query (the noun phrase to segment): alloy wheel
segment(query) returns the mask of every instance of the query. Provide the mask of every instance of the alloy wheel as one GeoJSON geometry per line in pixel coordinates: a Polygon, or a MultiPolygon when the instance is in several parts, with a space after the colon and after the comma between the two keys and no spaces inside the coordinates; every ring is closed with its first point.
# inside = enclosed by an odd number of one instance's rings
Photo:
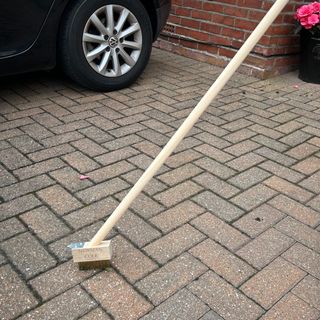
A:
{"type": "Polygon", "coordinates": [[[82,44],[85,57],[90,66],[99,74],[108,77],[119,77],[130,71],[135,65],[140,55],[142,48],[142,32],[140,24],[134,15],[126,8],[120,5],[109,4],[100,8],[93,13],[88,20],[83,31],[82,44]]]}

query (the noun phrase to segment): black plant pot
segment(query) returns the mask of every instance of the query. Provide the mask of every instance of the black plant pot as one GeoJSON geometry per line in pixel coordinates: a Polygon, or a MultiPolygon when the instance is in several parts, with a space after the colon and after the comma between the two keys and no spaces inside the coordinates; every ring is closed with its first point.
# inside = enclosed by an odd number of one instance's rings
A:
{"type": "Polygon", "coordinates": [[[302,30],[300,36],[300,42],[301,48],[299,72],[299,78],[305,82],[316,83],[320,83],[320,37],[313,36],[310,32],[306,30],[302,30]]]}

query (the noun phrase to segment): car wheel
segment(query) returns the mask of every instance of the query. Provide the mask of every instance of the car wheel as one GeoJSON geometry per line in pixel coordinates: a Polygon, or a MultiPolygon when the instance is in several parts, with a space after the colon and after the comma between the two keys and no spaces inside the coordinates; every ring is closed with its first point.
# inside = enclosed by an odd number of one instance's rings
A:
{"type": "Polygon", "coordinates": [[[125,0],[84,0],[76,2],[69,10],[61,29],[61,34],[59,46],[59,55],[62,66],[66,74],[81,85],[93,90],[104,91],[117,90],[128,86],[138,78],[147,64],[150,56],[152,45],[152,29],[148,13],[139,1],[125,0]]]}

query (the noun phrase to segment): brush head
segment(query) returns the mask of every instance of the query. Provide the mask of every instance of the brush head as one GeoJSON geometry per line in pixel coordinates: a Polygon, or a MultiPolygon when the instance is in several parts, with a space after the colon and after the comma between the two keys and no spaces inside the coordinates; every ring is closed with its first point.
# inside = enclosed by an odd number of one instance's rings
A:
{"type": "Polygon", "coordinates": [[[101,260],[99,261],[81,262],[78,263],[79,270],[83,270],[100,269],[105,269],[109,268],[111,264],[110,261],[111,260],[101,260]]]}
{"type": "Polygon", "coordinates": [[[72,248],[73,261],[79,263],[79,270],[98,269],[104,269],[109,266],[110,266],[110,262],[112,253],[111,246],[111,241],[103,241],[98,246],[91,247],[89,242],[72,244],[68,247],[72,248]]]}

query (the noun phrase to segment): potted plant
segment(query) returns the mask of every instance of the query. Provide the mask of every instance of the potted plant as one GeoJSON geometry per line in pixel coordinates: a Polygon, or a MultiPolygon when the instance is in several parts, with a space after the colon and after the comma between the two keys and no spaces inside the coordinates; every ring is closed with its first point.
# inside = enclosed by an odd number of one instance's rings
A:
{"type": "Polygon", "coordinates": [[[300,37],[301,51],[299,73],[299,78],[304,81],[309,82],[316,83],[320,83],[320,2],[315,2],[298,7],[295,16],[298,26],[298,33],[300,30],[300,37]]]}

